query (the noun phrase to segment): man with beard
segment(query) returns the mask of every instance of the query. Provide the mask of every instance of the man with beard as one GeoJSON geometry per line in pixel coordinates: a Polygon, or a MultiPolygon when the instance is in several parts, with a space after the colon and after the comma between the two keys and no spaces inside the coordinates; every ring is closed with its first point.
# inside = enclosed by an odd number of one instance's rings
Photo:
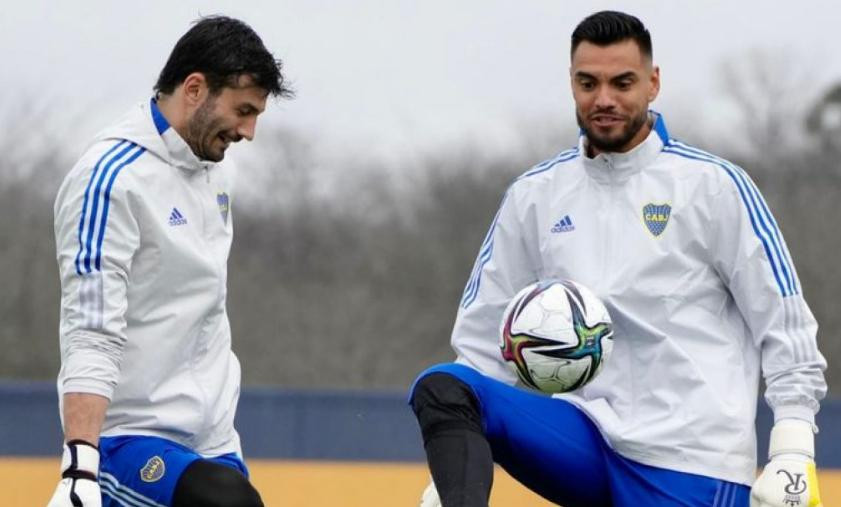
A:
{"type": "Polygon", "coordinates": [[[462,299],[452,336],[457,362],[428,369],[414,383],[409,400],[418,419],[434,484],[425,491],[422,506],[487,506],[495,460],[519,481],[548,500],[566,506],[762,506],[820,505],[814,462],[813,423],[820,399],[825,395],[824,360],[816,346],[817,325],[805,301],[785,243],[763,199],[745,172],[727,161],[670,138],[662,115],[648,109],[660,90],[660,70],[653,65],[650,33],[636,17],[608,10],[586,17],[572,33],[570,78],[581,137],[577,146],[529,170],[512,183],[484,242],[462,299]],[[504,308],[520,289],[535,281],[554,278],[573,279],[594,290],[605,301],[615,326],[613,354],[598,377],[577,392],[548,397],[511,386],[517,378],[505,365],[499,349],[498,328],[504,308]],[[770,438],[770,461],[756,482],[756,438],[754,424],[760,376],[776,420],[770,438]]]}
{"type": "Polygon", "coordinates": [[[60,338],[62,362],[57,384],[65,439],[61,479],[49,505],[53,507],[114,505],[235,506],[263,506],[259,495],[250,483],[233,421],[240,388],[240,365],[231,350],[230,328],[226,310],[226,267],[232,236],[232,167],[222,162],[229,144],[254,137],[257,117],[264,111],[268,96],[288,96],[280,65],[249,26],[236,19],[217,16],[202,18],[177,42],[157,81],[154,98],[132,109],[120,122],[100,135],[65,178],[55,202],[55,233],[62,288],[60,338]]]}

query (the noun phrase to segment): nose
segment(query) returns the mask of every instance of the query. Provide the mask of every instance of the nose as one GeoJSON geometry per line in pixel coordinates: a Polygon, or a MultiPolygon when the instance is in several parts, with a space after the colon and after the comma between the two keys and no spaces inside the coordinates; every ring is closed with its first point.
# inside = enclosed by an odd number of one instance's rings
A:
{"type": "Polygon", "coordinates": [[[616,106],[616,102],[614,97],[611,91],[609,86],[600,86],[596,93],[595,100],[594,104],[596,108],[601,110],[606,109],[610,109],[616,106]]]}
{"type": "Polygon", "coordinates": [[[244,120],[245,121],[241,122],[236,131],[239,136],[248,140],[249,141],[253,140],[256,129],[256,117],[252,117],[244,120]]]}

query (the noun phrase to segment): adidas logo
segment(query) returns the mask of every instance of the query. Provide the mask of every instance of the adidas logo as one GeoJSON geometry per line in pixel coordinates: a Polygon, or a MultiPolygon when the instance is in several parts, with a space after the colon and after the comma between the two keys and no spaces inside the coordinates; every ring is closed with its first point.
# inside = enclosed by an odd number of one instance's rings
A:
{"type": "Polygon", "coordinates": [[[566,215],[552,227],[551,232],[556,233],[569,232],[575,230],[575,228],[569,215],[566,215]]]}
{"type": "Polygon", "coordinates": [[[169,218],[169,225],[172,226],[184,225],[187,224],[187,219],[176,209],[178,208],[173,208],[169,218]]]}

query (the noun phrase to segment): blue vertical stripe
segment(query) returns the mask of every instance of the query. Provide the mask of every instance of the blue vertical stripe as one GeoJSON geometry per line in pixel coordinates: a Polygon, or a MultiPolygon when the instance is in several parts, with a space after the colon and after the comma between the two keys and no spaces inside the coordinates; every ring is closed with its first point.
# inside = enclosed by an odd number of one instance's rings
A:
{"type": "Polygon", "coordinates": [[[76,273],[81,276],[82,272],[80,266],[80,259],[83,249],[83,241],[82,239],[85,219],[89,198],[89,194],[91,186],[104,159],[127,142],[126,140],[121,140],[106,152],[98,161],[95,165],[92,171],[91,177],[86,187],[83,199],[82,211],[80,217],[78,234],[79,248],[75,260],[76,273]]]}
{"type": "Polygon", "coordinates": [[[767,216],[771,216],[758,193],[748,179],[739,168],[724,160],[696,149],[677,143],[672,142],[664,148],[664,152],[672,153],[686,158],[714,163],[725,171],[734,182],[745,206],[753,229],[761,243],[771,266],[775,280],[783,297],[787,297],[797,293],[797,287],[787,259],[782,253],[786,250],[779,242],[779,236],[775,222],[771,219],[771,227],[775,231],[772,233],[762,214],[757,201],[761,202],[767,216]]]}
{"type": "Polygon", "coordinates": [[[156,129],[159,134],[163,134],[170,126],[169,122],[168,122],[159,109],[156,99],[152,98],[150,101],[150,105],[151,115],[156,129]]]}
{"type": "Polygon", "coordinates": [[[664,146],[669,144],[670,138],[668,131],[666,127],[665,122],[660,114],[655,112],[651,111],[656,117],[656,119],[653,128],[660,138],[664,146]]]}
{"type": "Polygon", "coordinates": [[[147,150],[140,146],[132,155],[118,165],[111,174],[105,193],[103,211],[97,243],[97,251],[95,261],[95,270],[101,271],[101,250],[108,218],[108,213],[110,206],[110,197],[112,188],[115,180],[120,171],[126,166],[130,164],[147,150]]]}

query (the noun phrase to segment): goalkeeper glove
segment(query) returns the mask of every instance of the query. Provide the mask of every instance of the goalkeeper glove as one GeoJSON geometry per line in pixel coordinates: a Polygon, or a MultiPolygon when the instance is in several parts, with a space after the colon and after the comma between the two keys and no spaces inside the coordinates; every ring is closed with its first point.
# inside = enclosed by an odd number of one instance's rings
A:
{"type": "Polygon", "coordinates": [[[769,449],[769,462],[752,487],[750,503],[750,507],[822,507],[818,487],[814,455],[814,440],[812,426],[809,422],[798,419],[781,419],[772,427],[769,449]]]}
{"type": "Polygon", "coordinates": [[[47,507],[101,507],[101,494],[98,482],[99,460],[99,451],[97,447],[83,440],[71,440],[64,445],[61,467],[62,477],[47,507]]]}
{"type": "Polygon", "coordinates": [[[429,485],[425,489],[422,495],[420,503],[420,507],[442,507],[434,482],[430,480],[429,485]]]}

